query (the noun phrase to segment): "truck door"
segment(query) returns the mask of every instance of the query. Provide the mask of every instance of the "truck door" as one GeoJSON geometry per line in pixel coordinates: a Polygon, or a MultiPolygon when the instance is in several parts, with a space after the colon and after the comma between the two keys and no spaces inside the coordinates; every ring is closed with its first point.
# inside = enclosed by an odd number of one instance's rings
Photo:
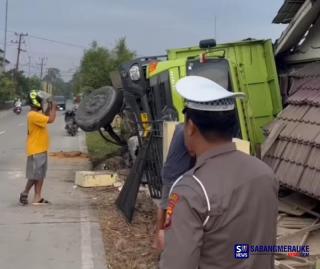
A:
{"type": "Polygon", "coordinates": [[[166,71],[150,79],[150,88],[148,91],[148,99],[153,120],[157,120],[175,121],[179,118],[176,110],[173,104],[171,87],[169,79],[169,73],[170,72],[166,71]]]}

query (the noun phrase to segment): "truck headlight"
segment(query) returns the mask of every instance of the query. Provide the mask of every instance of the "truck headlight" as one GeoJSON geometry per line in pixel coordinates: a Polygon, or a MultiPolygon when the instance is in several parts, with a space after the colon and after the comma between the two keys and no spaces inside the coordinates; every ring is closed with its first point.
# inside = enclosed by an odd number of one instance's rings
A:
{"type": "Polygon", "coordinates": [[[138,65],[133,65],[129,70],[129,74],[132,81],[136,81],[140,79],[140,70],[138,65]]]}

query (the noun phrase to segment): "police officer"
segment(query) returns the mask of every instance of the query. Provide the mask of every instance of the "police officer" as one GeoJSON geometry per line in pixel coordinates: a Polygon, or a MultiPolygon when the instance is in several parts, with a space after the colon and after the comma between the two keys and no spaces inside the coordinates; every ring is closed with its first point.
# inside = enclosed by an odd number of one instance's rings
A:
{"type": "Polygon", "coordinates": [[[276,239],[277,199],[278,185],[271,169],[265,164],[256,158],[236,150],[235,146],[232,142],[232,137],[238,127],[235,107],[235,99],[244,95],[237,93],[233,93],[226,90],[214,82],[205,78],[196,76],[190,76],[182,79],[176,85],[177,90],[186,101],[185,113],[185,143],[189,151],[195,153],[197,158],[195,166],[176,181],[171,190],[166,216],[165,231],[165,248],[162,254],[160,264],[160,269],[236,269],[240,268],[251,269],[270,269],[274,267],[274,261],[272,255],[252,255],[247,259],[240,260],[235,258],[236,244],[263,245],[275,245],[276,239]]]}
{"type": "Polygon", "coordinates": [[[167,157],[162,170],[162,183],[163,183],[161,200],[157,212],[157,216],[155,236],[153,244],[154,248],[161,252],[163,249],[164,234],[163,230],[164,228],[166,211],[168,204],[169,193],[172,186],[176,179],[178,178],[193,167],[195,163],[195,158],[191,156],[187,149],[185,145],[184,138],[184,125],[182,124],[177,125],[171,141],[167,157]]]}

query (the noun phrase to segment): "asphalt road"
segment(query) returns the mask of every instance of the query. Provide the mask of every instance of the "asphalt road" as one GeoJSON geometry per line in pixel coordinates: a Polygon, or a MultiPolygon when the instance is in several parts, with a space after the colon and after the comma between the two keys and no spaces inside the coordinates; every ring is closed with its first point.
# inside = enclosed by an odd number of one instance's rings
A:
{"type": "MultiPolygon", "coordinates": [[[[25,184],[25,164],[26,119],[27,107],[21,115],[16,115],[11,111],[4,112],[0,110],[0,268],[7,269],[52,269],[98,269],[107,268],[106,263],[100,228],[96,218],[95,210],[90,205],[91,197],[73,185],[75,171],[88,169],[89,164],[87,160],[79,158],[65,159],[53,157],[49,158],[49,168],[44,190],[44,197],[53,203],[47,206],[22,206],[18,204],[18,197],[25,184]]],[[[52,151],[81,151],[85,150],[82,133],[76,137],[70,137],[65,134],[63,117],[60,112],[57,122],[50,127],[52,140],[52,151]]]]}

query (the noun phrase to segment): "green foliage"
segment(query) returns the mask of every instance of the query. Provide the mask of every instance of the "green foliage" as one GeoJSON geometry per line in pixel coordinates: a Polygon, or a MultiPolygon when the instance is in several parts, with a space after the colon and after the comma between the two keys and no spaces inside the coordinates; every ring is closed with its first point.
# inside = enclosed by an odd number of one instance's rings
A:
{"type": "Polygon", "coordinates": [[[0,102],[8,101],[13,99],[15,90],[15,85],[12,79],[8,73],[5,73],[0,76],[0,102]]]}
{"type": "Polygon", "coordinates": [[[31,76],[33,77],[28,78],[28,90],[31,91],[33,89],[37,90],[40,89],[41,83],[40,79],[36,76],[31,76]]]}
{"type": "Polygon", "coordinates": [[[5,101],[12,100],[17,97],[24,99],[32,89],[34,89],[38,90],[40,87],[40,80],[38,77],[34,76],[29,78],[24,76],[23,72],[19,72],[16,76],[16,81],[14,81],[14,70],[8,70],[10,71],[6,72],[0,76],[0,101],[5,101]]]}
{"type": "Polygon", "coordinates": [[[120,64],[127,62],[133,59],[136,55],[136,53],[132,51],[129,50],[126,43],[126,39],[124,38],[120,38],[112,52],[113,60],[114,61],[113,66],[114,69],[118,67],[119,67],[120,64]]]}
{"type": "Polygon", "coordinates": [[[72,96],[72,90],[71,83],[67,82],[63,82],[65,81],[62,79],[60,70],[57,68],[51,67],[47,69],[47,74],[45,75],[43,80],[52,85],[52,94],[57,96],[58,95],[62,95],[68,98],[71,98],[72,96]]]}
{"type": "Polygon", "coordinates": [[[135,57],[135,52],[128,49],[125,38],[121,38],[117,43],[115,47],[110,51],[106,48],[98,45],[97,41],[93,41],[90,49],[86,50],[84,53],[79,70],[73,75],[71,82],[74,94],[87,93],[94,89],[107,85],[111,84],[110,76],[110,72],[118,68],[119,65],[132,59],[135,57]]]}
{"type": "Polygon", "coordinates": [[[86,134],[86,140],[89,156],[89,157],[93,163],[93,164],[97,164],[111,156],[117,155],[121,149],[121,147],[111,143],[105,141],[98,132],[92,132],[86,134]]]}
{"type": "Polygon", "coordinates": [[[81,62],[80,70],[82,86],[90,86],[94,88],[97,88],[110,83],[110,80],[108,75],[112,68],[112,64],[110,64],[112,61],[111,56],[108,49],[98,46],[93,44],[93,45],[90,49],[86,51],[81,62]]]}

